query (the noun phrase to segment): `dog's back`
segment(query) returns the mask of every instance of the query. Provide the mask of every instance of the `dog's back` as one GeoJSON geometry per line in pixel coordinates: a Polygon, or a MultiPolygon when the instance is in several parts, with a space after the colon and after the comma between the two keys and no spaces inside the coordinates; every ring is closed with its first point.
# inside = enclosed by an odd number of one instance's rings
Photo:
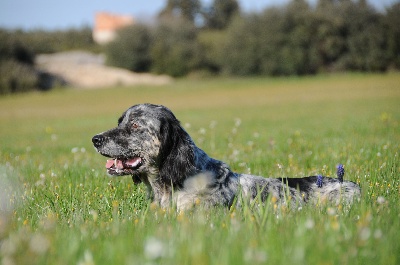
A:
{"type": "Polygon", "coordinates": [[[291,204],[296,204],[306,202],[315,202],[313,203],[328,201],[334,204],[341,202],[351,202],[355,199],[359,198],[361,193],[360,187],[356,183],[349,181],[341,181],[335,178],[321,177],[313,176],[301,178],[266,178],[252,175],[242,174],[239,178],[239,182],[244,196],[252,200],[258,197],[264,202],[268,197],[273,197],[280,202],[287,202],[291,204]],[[321,182],[318,186],[318,178],[321,178],[321,182]]]}

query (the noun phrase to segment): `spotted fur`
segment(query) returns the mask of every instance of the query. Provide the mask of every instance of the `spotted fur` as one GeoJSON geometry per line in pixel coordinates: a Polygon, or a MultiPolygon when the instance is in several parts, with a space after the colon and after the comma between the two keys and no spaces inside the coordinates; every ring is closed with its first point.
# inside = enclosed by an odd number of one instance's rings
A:
{"type": "Polygon", "coordinates": [[[267,178],[245,174],[234,173],[224,162],[209,157],[204,151],[197,147],[171,111],[163,105],[141,104],[130,107],[119,119],[117,127],[94,136],[92,141],[97,151],[104,156],[111,158],[107,163],[107,171],[112,176],[131,175],[135,183],[143,182],[148,188],[151,199],[162,207],[170,207],[174,202],[179,209],[186,209],[198,204],[208,207],[218,205],[231,206],[238,194],[251,201],[259,197],[263,202],[269,197],[274,197],[281,202],[296,205],[311,201],[327,200],[336,203],[342,201],[351,202],[360,195],[360,188],[356,183],[349,181],[341,182],[335,178],[319,177],[317,186],[317,176],[313,176],[301,178],[267,178]]]}

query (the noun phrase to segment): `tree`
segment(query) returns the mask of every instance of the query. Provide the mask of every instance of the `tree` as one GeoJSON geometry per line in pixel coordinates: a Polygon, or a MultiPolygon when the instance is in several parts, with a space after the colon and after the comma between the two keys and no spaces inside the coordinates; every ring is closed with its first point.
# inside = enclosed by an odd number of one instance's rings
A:
{"type": "Polygon", "coordinates": [[[314,46],[316,50],[319,62],[319,70],[326,71],[331,71],[338,67],[336,63],[346,50],[346,32],[345,23],[343,17],[338,15],[339,13],[339,8],[335,0],[319,0],[316,9],[313,13],[313,20],[315,25],[314,42],[314,46]]]}
{"type": "Polygon", "coordinates": [[[157,73],[162,74],[166,74],[177,77],[179,76],[183,76],[198,69],[201,65],[203,56],[202,54],[202,50],[197,40],[197,29],[192,25],[184,22],[183,20],[175,19],[176,20],[169,21],[158,26],[155,32],[153,45],[151,46],[152,70],[157,73]]]}
{"type": "Polygon", "coordinates": [[[259,74],[261,58],[260,53],[260,35],[261,21],[259,16],[254,14],[246,17],[236,19],[230,26],[227,31],[226,42],[221,48],[221,71],[226,74],[237,75],[252,75],[259,74]]]}
{"type": "Polygon", "coordinates": [[[240,11],[238,2],[235,0],[214,0],[212,6],[204,13],[205,23],[205,27],[213,29],[223,29],[227,27],[231,22],[234,17],[239,14],[240,11]]]}
{"type": "Polygon", "coordinates": [[[312,11],[306,0],[292,0],[286,7],[283,12],[284,16],[284,24],[283,31],[286,35],[285,42],[281,47],[281,54],[282,66],[280,74],[287,75],[294,75],[314,74],[317,70],[317,63],[315,47],[313,44],[315,33],[315,26],[312,15],[312,11]]]}
{"type": "Polygon", "coordinates": [[[259,55],[261,59],[260,73],[268,75],[295,75],[314,74],[318,68],[318,62],[316,50],[313,44],[315,32],[315,25],[312,18],[312,11],[305,0],[294,0],[284,8],[278,9],[269,9],[262,15],[260,23],[262,25],[259,36],[260,42],[259,55]]]}
{"type": "Polygon", "coordinates": [[[390,57],[390,61],[391,67],[395,68],[400,69],[400,26],[399,28],[400,22],[400,3],[396,3],[387,10],[387,14],[385,20],[385,25],[388,29],[388,39],[387,37],[388,45],[388,56],[390,57]]]}
{"type": "Polygon", "coordinates": [[[388,61],[387,48],[386,31],[383,27],[383,15],[363,3],[355,3],[349,0],[343,1],[338,7],[337,15],[343,19],[344,27],[343,34],[346,41],[346,47],[344,52],[341,56],[337,63],[339,69],[344,70],[373,71],[382,71],[386,69],[388,61]]]}
{"type": "Polygon", "coordinates": [[[159,13],[159,18],[167,20],[176,19],[176,18],[191,22],[193,25],[195,22],[196,17],[200,14],[201,4],[200,5],[200,0],[168,0],[166,5],[164,9],[159,13]]]}
{"type": "Polygon", "coordinates": [[[29,44],[21,38],[22,32],[15,32],[15,33],[0,29],[0,61],[7,60],[14,60],[17,62],[32,65],[34,64],[35,56],[29,44]]]}
{"type": "Polygon", "coordinates": [[[336,1],[337,0],[318,0],[317,3],[317,10],[321,10],[322,11],[331,9],[334,5],[336,1]]]}
{"type": "Polygon", "coordinates": [[[152,61],[151,62],[150,49],[152,42],[152,38],[150,30],[146,26],[138,24],[136,25],[124,28],[119,31],[117,39],[107,45],[105,52],[107,56],[107,60],[108,64],[137,72],[145,72],[150,70],[152,61]]]}

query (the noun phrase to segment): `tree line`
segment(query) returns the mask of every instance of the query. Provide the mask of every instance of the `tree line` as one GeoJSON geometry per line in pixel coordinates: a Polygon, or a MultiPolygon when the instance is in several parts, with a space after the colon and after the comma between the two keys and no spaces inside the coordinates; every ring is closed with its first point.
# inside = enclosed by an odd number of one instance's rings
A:
{"type": "Polygon", "coordinates": [[[194,73],[241,75],[268,75],[272,76],[307,75],[328,72],[348,71],[381,72],[400,68],[400,3],[387,8],[385,12],[379,12],[373,8],[364,0],[355,1],[349,0],[319,0],[313,7],[306,0],[293,0],[284,6],[268,8],[261,13],[243,14],[236,0],[215,0],[210,7],[202,7],[199,0],[168,0],[165,8],[159,14],[159,23],[155,26],[137,25],[121,30],[118,39],[106,47],[106,53],[110,64],[139,72],[148,71],[175,76],[183,76],[194,73]]]}
{"type": "Polygon", "coordinates": [[[215,0],[207,6],[203,5],[200,0],[167,0],[164,8],[159,12],[156,23],[146,24],[138,24],[119,30],[117,39],[105,46],[96,45],[93,41],[90,27],[50,32],[39,30],[26,32],[21,30],[13,31],[0,29],[0,94],[29,90],[37,88],[47,89],[45,82],[46,75],[35,70],[34,59],[36,54],[78,49],[105,53],[108,64],[138,72],[150,72],[178,77],[189,75],[266,75],[271,76],[308,75],[329,72],[356,71],[367,72],[382,72],[400,69],[400,3],[396,3],[382,11],[376,10],[368,4],[366,0],[318,0],[315,5],[311,5],[305,0],[293,0],[283,6],[271,7],[259,12],[249,13],[242,12],[237,0],[215,0]]]}

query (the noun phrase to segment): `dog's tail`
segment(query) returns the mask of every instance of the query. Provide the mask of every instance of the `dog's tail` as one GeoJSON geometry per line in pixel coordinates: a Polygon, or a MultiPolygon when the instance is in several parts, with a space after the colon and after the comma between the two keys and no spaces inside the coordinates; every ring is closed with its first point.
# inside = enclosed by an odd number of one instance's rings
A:
{"type": "Polygon", "coordinates": [[[301,194],[304,201],[321,202],[327,201],[336,204],[340,202],[346,202],[350,203],[357,199],[359,199],[361,194],[361,190],[359,185],[351,181],[345,181],[341,178],[334,178],[319,176],[309,176],[311,177],[299,178],[280,178],[279,180],[281,181],[289,187],[298,190],[301,194]]]}

